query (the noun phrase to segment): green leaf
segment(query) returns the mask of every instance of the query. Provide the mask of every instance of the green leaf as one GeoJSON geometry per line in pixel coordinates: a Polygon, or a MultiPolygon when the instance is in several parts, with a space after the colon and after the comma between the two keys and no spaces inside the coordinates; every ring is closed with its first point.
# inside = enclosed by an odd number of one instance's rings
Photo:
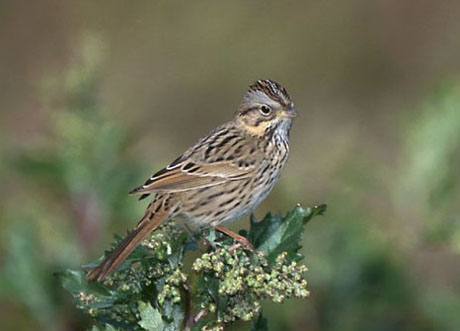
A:
{"type": "Polygon", "coordinates": [[[261,313],[253,320],[253,324],[251,330],[252,331],[268,331],[268,322],[266,318],[265,317],[264,318],[262,313],[261,313]]]}
{"type": "Polygon", "coordinates": [[[105,331],[117,331],[117,329],[113,326],[110,324],[106,324],[106,326],[105,331]]]}
{"type": "Polygon", "coordinates": [[[288,259],[299,260],[304,257],[297,252],[301,247],[299,243],[304,229],[304,225],[312,218],[317,215],[322,215],[328,207],[324,204],[310,208],[304,209],[299,205],[283,217],[278,213],[275,217],[268,213],[261,221],[257,222],[254,216],[251,216],[251,225],[249,233],[249,239],[258,251],[264,252],[269,263],[273,263],[278,255],[284,252],[288,252],[288,259]]]}
{"type": "Polygon", "coordinates": [[[145,330],[152,331],[160,331],[164,330],[164,323],[161,316],[160,312],[152,307],[150,303],[147,303],[140,301],[138,305],[138,308],[141,320],[137,323],[145,330]]]}
{"type": "Polygon", "coordinates": [[[85,277],[85,273],[82,271],[68,270],[62,273],[57,273],[62,285],[73,297],[76,302],[78,307],[87,309],[92,308],[100,309],[112,307],[116,299],[109,294],[99,283],[87,283],[85,277]],[[83,296],[89,298],[92,296],[95,300],[82,300],[83,296]]]}

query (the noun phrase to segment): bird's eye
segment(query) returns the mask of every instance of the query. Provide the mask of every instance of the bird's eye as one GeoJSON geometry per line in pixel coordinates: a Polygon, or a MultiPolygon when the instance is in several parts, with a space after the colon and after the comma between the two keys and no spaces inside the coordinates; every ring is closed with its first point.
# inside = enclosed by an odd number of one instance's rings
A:
{"type": "Polygon", "coordinates": [[[260,107],[260,111],[263,115],[267,115],[269,114],[271,110],[270,107],[266,106],[268,105],[263,105],[260,107]]]}

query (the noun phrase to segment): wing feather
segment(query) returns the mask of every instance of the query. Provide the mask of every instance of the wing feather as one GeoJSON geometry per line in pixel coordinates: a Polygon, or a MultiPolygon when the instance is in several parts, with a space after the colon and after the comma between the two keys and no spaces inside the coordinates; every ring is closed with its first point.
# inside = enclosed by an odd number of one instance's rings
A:
{"type": "Polygon", "coordinates": [[[190,161],[186,160],[179,166],[169,169],[169,166],[161,170],[146,181],[144,185],[137,188],[130,192],[132,194],[141,194],[161,192],[177,192],[217,185],[230,181],[243,179],[248,177],[254,169],[254,167],[247,167],[241,168],[234,164],[229,162],[219,162],[208,164],[197,164],[190,161]]]}

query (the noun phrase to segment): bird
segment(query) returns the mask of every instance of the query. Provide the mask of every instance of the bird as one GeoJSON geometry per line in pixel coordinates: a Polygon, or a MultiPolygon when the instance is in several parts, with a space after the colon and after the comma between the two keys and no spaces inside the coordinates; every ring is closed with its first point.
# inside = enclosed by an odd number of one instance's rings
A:
{"type": "Polygon", "coordinates": [[[260,79],[250,85],[231,120],[216,128],[196,142],[179,157],[170,164],[153,175],[142,185],[134,189],[129,194],[140,194],[140,200],[153,196],[152,200],[138,224],[99,265],[86,274],[87,282],[102,281],[119,266],[142,241],[148,235],[161,224],[169,220],[178,219],[194,228],[203,229],[211,227],[233,238],[240,244],[254,249],[247,239],[224,226],[228,223],[240,218],[252,211],[266,198],[280,177],[289,155],[289,135],[293,120],[297,114],[292,101],[286,89],[271,79],[260,79]]]}

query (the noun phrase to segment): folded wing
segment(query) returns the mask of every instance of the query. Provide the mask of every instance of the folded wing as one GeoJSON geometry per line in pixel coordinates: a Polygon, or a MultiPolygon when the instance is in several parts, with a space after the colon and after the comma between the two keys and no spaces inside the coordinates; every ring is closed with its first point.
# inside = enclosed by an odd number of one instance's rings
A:
{"type": "Polygon", "coordinates": [[[184,191],[217,185],[230,181],[243,179],[249,177],[256,167],[239,167],[235,164],[230,162],[217,162],[209,164],[199,164],[186,160],[171,168],[170,166],[163,169],[158,172],[150,178],[141,186],[130,192],[132,194],[141,194],[163,192],[179,192],[184,191]]]}

